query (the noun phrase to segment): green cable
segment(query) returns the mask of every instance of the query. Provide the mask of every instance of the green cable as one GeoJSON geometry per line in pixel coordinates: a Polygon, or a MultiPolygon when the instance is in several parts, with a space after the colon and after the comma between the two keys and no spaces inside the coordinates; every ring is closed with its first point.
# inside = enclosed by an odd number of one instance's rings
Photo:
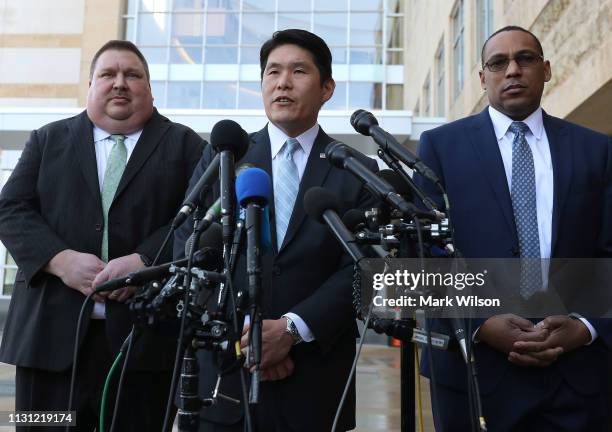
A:
{"type": "Polygon", "coordinates": [[[116,368],[124,354],[123,351],[120,351],[117,356],[112,365],[107,375],[105,383],[101,400],[100,417],[99,427],[100,432],[105,432],[104,418],[105,420],[105,408],[107,395],[111,380],[111,379],[116,368]]]}

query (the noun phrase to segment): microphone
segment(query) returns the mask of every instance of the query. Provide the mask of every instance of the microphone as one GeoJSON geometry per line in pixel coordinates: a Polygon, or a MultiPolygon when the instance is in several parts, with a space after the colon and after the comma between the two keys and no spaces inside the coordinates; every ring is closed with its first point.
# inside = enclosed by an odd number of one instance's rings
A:
{"type": "Polygon", "coordinates": [[[227,247],[229,252],[233,238],[233,233],[235,222],[235,180],[234,163],[242,157],[246,151],[249,145],[249,137],[239,124],[232,120],[225,119],[218,122],[213,128],[211,132],[211,144],[220,156],[219,168],[220,186],[220,198],[221,216],[223,231],[223,242],[227,247]],[[245,152],[240,152],[242,148],[245,152]]]}
{"type": "Polygon", "coordinates": [[[321,187],[312,187],[305,193],[303,202],[304,208],[307,214],[314,219],[323,224],[327,224],[334,235],[354,261],[358,262],[365,257],[365,256],[359,248],[356,240],[354,236],[343,223],[338,214],[339,206],[337,198],[329,191],[321,187]]]}
{"type": "Polygon", "coordinates": [[[338,141],[332,141],[326,148],[326,156],[332,165],[350,172],[364,183],[366,188],[375,196],[403,213],[412,217],[421,216],[438,219],[434,213],[420,211],[414,204],[407,201],[397,194],[390,184],[367,169],[354,155],[360,152],[338,141]]]}
{"type": "MultiPolygon", "coordinates": [[[[172,229],[175,229],[182,224],[193,211],[197,207],[201,204],[201,197],[206,191],[217,179],[221,156],[217,153],[211,161],[198,181],[189,192],[182,205],[172,224],[172,229]]],[[[211,134],[211,146],[214,141],[223,142],[225,150],[232,151],[237,161],[241,159],[247,151],[249,144],[248,134],[236,123],[230,120],[223,120],[214,124],[211,134]],[[229,139],[227,142],[219,137],[227,135],[229,139]],[[227,126],[225,122],[230,122],[236,125],[227,126]]],[[[218,153],[217,148],[213,146],[218,153]]]]}
{"type": "Polygon", "coordinates": [[[376,174],[378,177],[388,182],[391,187],[401,196],[408,201],[412,203],[413,197],[412,191],[407,183],[402,179],[398,173],[391,169],[379,170],[376,174]]]}
{"type": "MultiPolygon", "coordinates": [[[[178,260],[152,267],[147,267],[141,270],[130,273],[125,276],[109,280],[97,286],[94,291],[97,292],[111,291],[128,286],[138,286],[143,285],[151,281],[160,279],[167,275],[172,265],[179,267],[187,265],[188,258],[178,260]]],[[[220,225],[215,223],[207,230],[200,240],[198,249],[194,256],[194,266],[203,267],[210,269],[214,269],[219,268],[222,264],[221,251],[221,229],[220,225]]]]}
{"type": "Polygon", "coordinates": [[[251,168],[243,172],[236,180],[236,190],[238,200],[242,208],[246,209],[245,226],[247,237],[247,268],[249,299],[249,307],[251,319],[250,341],[253,353],[254,369],[252,377],[251,393],[249,399],[250,404],[258,403],[259,396],[260,369],[262,349],[261,303],[262,279],[261,239],[262,235],[261,224],[263,211],[270,198],[272,189],[270,176],[264,170],[257,168],[251,168]]]}
{"type": "Polygon", "coordinates": [[[366,136],[371,136],[384,152],[400,160],[408,166],[435,184],[439,183],[439,179],[435,173],[411,152],[403,146],[389,133],[380,127],[377,120],[373,114],[360,108],[351,115],[350,122],[354,129],[359,133],[366,136]]]}

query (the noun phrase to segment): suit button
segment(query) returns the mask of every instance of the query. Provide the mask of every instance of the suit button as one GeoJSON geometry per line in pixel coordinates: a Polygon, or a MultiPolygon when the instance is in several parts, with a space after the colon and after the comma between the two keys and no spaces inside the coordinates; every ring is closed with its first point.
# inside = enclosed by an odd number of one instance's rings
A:
{"type": "Polygon", "coordinates": [[[95,226],[95,230],[97,231],[101,231],[103,227],[103,224],[101,223],[96,223],[95,226]]]}
{"type": "Polygon", "coordinates": [[[280,266],[276,265],[274,265],[273,268],[273,274],[277,276],[281,274],[281,271],[280,266]]]}

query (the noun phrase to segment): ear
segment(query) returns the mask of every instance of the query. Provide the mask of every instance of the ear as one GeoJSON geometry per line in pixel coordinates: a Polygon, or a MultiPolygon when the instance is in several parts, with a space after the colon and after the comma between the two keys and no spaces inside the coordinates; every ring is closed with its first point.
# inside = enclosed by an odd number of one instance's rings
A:
{"type": "Polygon", "coordinates": [[[545,62],[544,60],[544,82],[548,82],[551,80],[552,76],[552,72],[550,63],[547,59],[545,62]]]}
{"type": "Polygon", "coordinates": [[[485,71],[483,70],[481,70],[477,73],[479,73],[480,83],[482,89],[486,91],[485,73],[485,71]]]}
{"type": "Polygon", "coordinates": [[[88,82],[88,88],[90,88],[92,83],[91,78],[88,82]]]}
{"type": "Polygon", "coordinates": [[[333,95],[336,86],[335,82],[332,77],[323,83],[323,89],[322,102],[323,104],[329,100],[333,95]]]}

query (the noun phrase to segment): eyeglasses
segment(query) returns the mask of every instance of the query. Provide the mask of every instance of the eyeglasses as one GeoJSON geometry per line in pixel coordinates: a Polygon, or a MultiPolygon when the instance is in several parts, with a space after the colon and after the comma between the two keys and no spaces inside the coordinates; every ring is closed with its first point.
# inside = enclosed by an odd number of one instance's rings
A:
{"type": "Polygon", "coordinates": [[[505,71],[510,63],[511,60],[513,60],[517,63],[519,67],[523,68],[527,68],[532,67],[540,61],[544,61],[544,57],[541,55],[533,53],[521,53],[512,58],[508,57],[495,57],[487,62],[483,64],[483,69],[488,68],[492,72],[496,72],[505,71]]]}

